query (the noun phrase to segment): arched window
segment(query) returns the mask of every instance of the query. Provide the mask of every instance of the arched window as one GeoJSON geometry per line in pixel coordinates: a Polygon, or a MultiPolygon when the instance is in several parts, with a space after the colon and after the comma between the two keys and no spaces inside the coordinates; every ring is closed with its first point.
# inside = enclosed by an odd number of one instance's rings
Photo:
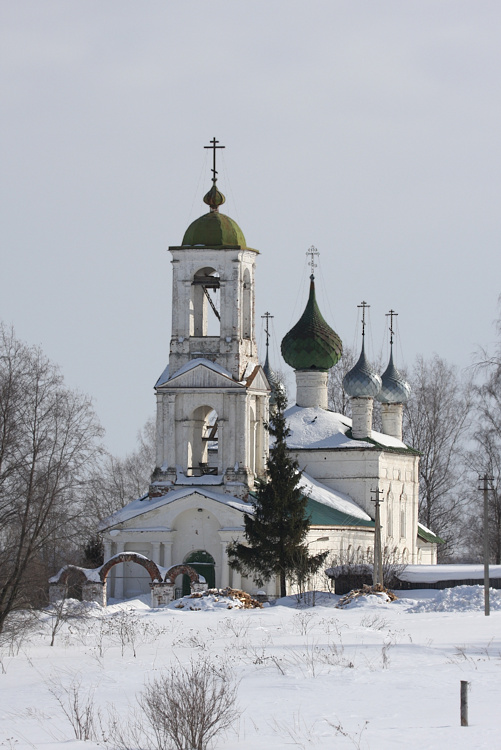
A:
{"type": "Polygon", "coordinates": [[[194,275],[191,287],[190,312],[190,335],[195,337],[220,336],[220,282],[219,273],[213,268],[205,267],[198,270],[194,275]]]}
{"type": "Polygon", "coordinates": [[[406,509],[404,504],[401,504],[400,511],[400,537],[405,539],[406,535],[406,509]]]}
{"type": "Polygon", "coordinates": [[[252,324],[252,295],[251,278],[249,269],[245,269],[243,276],[242,303],[242,338],[247,339],[251,338],[252,324]]]}
{"type": "Polygon", "coordinates": [[[192,412],[189,422],[189,431],[187,463],[186,471],[188,476],[200,476],[208,474],[218,474],[219,459],[218,444],[218,421],[217,412],[209,406],[200,406],[192,412]]]}

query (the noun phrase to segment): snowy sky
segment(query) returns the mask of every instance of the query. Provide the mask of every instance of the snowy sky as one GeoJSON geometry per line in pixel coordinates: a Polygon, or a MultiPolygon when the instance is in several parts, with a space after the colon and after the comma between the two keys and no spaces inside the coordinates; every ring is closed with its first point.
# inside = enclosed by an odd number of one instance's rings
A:
{"type": "Polygon", "coordinates": [[[477,345],[492,342],[500,283],[500,235],[501,5],[494,1],[447,1],[273,0],[234,1],[106,0],[4,0],[0,4],[0,83],[2,159],[0,317],[61,365],[68,384],[92,395],[112,450],[120,454],[134,447],[136,432],[154,410],[153,385],[167,363],[170,326],[171,266],[167,246],[179,244],[189,222],[206,211],[200,199],[210,185],[210,159],[203,147],[215,135],[225,147],[218,185],[228,198],[224,210],[242,226],[248,245],[260,250],[257,278],[258,336],[263,343],[260,315],[270,309],[278,342],[297,319],[305,303],[307,284],[306,249],[313,244],[320,250],[318,297],[325,317],[350,347],[356,342],[358,303],[369,301],[372,355],[387,354],[384,314],[392,307],[399,313],[400,342],[397,363],[436,352],[460,367],[468,366],[477,345]]]}

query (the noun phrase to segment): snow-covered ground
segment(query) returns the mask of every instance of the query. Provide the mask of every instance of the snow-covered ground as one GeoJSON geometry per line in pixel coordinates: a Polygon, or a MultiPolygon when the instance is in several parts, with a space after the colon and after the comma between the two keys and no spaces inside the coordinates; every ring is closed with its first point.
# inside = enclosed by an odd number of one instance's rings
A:
{"type": "Polygon", "coordinates": [[[491,617],[484,617],[482,589],[476,586],[437,591],[412,591],[390,604],[371,597],[337,610],[338,596],[318,595],[315,607],[299,606],[293,598],[259,610],[226,609],[225,600],[198,600],[198,610],[170,608],[153,610],[142,599],[101,607],[89,604],[86,618],[67,620],[56,634],[54,647],[50,646],[52,618],[47,614],[18,652],[2,647],[0,671],[0,747],[78,750],[104,747],[104,743],[78,741],[53,692],[65,703],[74,684],[83,705],[90,695],[96,712],[99,707],[105,723],[109,706],[123,719],[131,713],[145,682],[161,675],[163,671],[194,659],[210,659],[217,665],[226,664],[238,681],[238,703],[242,714],[228,734],[215,742],[217,750],[285,750],[289,748],[356,748],[373,750],[447,748],[466,750],[499,747],[501,691],[501,592],[491,591],[491,617]],[[461,679],[470,681],[469,708],[470,727],[460,727],[459,700],[461,679]]]}

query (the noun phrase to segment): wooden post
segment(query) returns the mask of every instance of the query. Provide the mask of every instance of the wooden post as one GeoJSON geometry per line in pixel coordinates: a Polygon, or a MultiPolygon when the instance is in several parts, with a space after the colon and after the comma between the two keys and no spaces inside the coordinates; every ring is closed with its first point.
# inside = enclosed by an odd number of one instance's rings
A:
{"type": "Polygon", "coordinates": [[[461,680],[460,687],[460,714],[461,726],[468,726],[468,696],[469,682],[467,681],[461,680]]]}

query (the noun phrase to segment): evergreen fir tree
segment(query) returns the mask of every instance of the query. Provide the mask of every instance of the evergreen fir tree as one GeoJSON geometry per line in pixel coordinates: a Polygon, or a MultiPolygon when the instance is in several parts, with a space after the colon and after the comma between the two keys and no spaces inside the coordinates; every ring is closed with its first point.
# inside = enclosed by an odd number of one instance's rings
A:
{"type": "Polygon", "coordinates": [[[304,577],[305,573],[312,575],[320,566],[328,553],[310,556],[305,542],[309,526],[309,518],[306,513],[307,499],[300,489],[301,474],[298,463],[288,452],[286,438],[290,434],[285,417],[286,397],[282,390],[278,388],[275,406],[267,429],[274,440],[271,447],[267,467],[267,477],[258,488],[254,503],[255,513],[244,517],[246,544],[234,542],[227,548],[230,566],[246,576],[251,575],[259,586],[274,576],[280,576],[280,596],[286,596],[286,579],[292,577],[304,577]]]}

